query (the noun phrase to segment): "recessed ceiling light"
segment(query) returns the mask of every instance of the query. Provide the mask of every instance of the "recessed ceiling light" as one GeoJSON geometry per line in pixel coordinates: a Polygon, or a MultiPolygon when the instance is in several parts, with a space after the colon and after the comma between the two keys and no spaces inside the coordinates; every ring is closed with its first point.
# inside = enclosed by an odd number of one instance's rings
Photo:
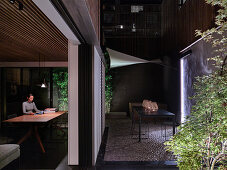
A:
{"type": "Polygon", "coordinates": [[[15,3],[15,0],[9,0],[10,3],[13,4],[15,3]]]}

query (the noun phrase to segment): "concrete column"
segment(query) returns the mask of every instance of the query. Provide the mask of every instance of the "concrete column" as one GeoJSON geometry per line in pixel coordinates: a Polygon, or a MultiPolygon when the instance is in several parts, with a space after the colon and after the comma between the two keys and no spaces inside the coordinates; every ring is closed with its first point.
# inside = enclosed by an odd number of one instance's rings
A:
{"type": "Polygon", "coordinates": [[[71,165],[78,165],[79,163],[79,144],[78,119],[78,45],[76,45],[69,41],[68,44],[68,164],[71,165]]]}

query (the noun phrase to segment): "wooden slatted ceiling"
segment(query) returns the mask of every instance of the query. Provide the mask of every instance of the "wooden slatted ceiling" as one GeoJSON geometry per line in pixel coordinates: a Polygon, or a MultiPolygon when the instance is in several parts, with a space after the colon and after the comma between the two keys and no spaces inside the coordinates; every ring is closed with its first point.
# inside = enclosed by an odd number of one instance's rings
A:
{"type": "Polygon", "coordinates": [[[55,26],[40,10],[31,0],[24,0],[24,10],[18,10],[18,3],[12,4],[7,0],[1,0],[0,3],[0,63],[5,61],[9,62],[32,61],[39,61],[39,55],[41,61],[59,61],[67,61],[67,46],[68,42],[67,39],[55,26]]]}

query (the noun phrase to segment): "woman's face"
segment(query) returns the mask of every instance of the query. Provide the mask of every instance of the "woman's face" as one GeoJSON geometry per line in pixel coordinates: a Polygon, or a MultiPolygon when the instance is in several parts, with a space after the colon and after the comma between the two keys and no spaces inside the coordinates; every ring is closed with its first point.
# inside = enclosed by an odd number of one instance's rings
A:
{"type": "Polygon", "coordinates": [[[28,102],[32,102],[34,98],[34,96],[30,96],[28,99],[28,102]]]}

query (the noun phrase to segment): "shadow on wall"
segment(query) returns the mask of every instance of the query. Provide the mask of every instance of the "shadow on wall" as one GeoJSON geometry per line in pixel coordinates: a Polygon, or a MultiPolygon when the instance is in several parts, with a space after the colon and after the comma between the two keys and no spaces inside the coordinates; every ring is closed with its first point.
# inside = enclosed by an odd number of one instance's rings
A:
{"type": "Polygon", "coordinates": [[[159,65],[148,63],[146,64],[140,64],[122,67],[117,68],[113,69],[113,99],[111,105],[111,112],[128,112],[128,106],[129,102],[141,102],[145,99],[149,99],[153,101],[157,101],[158,102],[163,103],[164,90],[163,89],[163,67],[159,65]]]}

